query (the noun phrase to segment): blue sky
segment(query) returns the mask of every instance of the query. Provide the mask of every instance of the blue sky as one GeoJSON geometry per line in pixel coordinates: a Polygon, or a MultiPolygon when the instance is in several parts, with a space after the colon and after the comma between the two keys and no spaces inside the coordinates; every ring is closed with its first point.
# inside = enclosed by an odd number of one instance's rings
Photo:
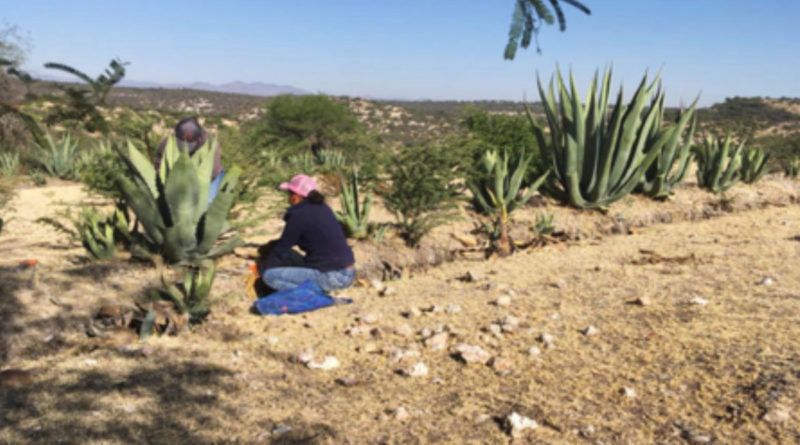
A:
{"type": "Polygon", "coordinates": [[[285,84],[328,94],[410,99],[480,99],[539,100],[535,84],[536,73],[549,78],[556,65],[573,69],[583,91],[595,69],[613,65],[616,83],[631,91],[647,69],[652,73],[662,69],[668,103],[690,102],[699,93],[704,106],[732,96],[800,97],[800,49],[795,38],[800,21],[800,0],[582,0],[593,12],[589,17],[566,5],[567,31],[561,34],[555,27],[544,28],[540,36],[542,55],[532,49],[521,51],[511,63],[502,57],[514,0],[343,0],[339,1],[255,0],[140,0],[136,1],[80,0],[0,0],[0,22],[19,25],[33,43],[26,68],[42,73],[44,61],[66,62],[95,76],[116,56],[130,62],[128,79],[168,83],[250,81],[285,84]]]}

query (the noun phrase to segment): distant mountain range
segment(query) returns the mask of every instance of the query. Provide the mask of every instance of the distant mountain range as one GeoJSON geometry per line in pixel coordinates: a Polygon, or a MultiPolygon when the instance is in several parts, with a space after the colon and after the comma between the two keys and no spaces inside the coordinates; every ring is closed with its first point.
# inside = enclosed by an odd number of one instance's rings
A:
{"type": "MultiPolygon", "coordinates": [[[[124,80],[119,83],[120,87],[141,88],[186,89],[187,89],[266,97],[285,94],[296,95],[303,95],[312,94],[311,92],[289,85],[282,85],[270,83],[258,82],[244,82],[238,81],[221,84],[213,84],[206,82],[178,83],[162,83],[147,81],[124,80]]],[[[65,78],[38,73],[34,76],[41,80],[61,82],[75,82],[75,79],[65,78]]]]}

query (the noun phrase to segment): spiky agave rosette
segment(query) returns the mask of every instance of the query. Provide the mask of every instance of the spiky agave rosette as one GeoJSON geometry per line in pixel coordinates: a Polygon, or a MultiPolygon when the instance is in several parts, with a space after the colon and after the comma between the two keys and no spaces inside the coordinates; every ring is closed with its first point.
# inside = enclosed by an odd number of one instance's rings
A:
{"type": "Polygon", "coordinates": [[[129,140],[126,149],[121,149],[120,154],[128,168],[129,175],[120,175],[118,182],[124,201],[132,211],[143,231],[136,229],[136,235],[151,252],[162,255],[167,263],[195,262],[224,254],[241,243],[240,238],[234,237],[221,245],[216,242],[229,228],[227,217],[235,198],[234,188],[241,172],[236,166],[225,174],[216,197],[209,204],[209,189],[214,161],[213,143],[208,141],[190,156],[186,151],[178,148],[175,138],[170,136],[157,171],[148,159],[129,140]]]}

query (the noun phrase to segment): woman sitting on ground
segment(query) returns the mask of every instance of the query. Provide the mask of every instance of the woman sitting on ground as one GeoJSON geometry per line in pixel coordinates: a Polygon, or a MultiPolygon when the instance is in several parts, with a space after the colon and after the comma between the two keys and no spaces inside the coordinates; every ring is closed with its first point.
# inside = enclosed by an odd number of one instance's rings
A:
{"type": "Polygon", "coordinates": [[[355,274],[353,253],[347,242],[343,231],[333,212],[324,202],[324,196],[318,192],[315,179],[305,175],[296,175],[290,182],[281,184],[280,188],[287,191],[290,205],[284,217],[285,227],[279,240],[271,243],[269,251],[259,265],[259,273],[266,285],[273,290],[283,290],[295,287],[307,280],[311,280],[326,292],[346,288],[352,284],[355,274]],[[305,254],[304,258],[291,249],[296,244],[305,254]]]}

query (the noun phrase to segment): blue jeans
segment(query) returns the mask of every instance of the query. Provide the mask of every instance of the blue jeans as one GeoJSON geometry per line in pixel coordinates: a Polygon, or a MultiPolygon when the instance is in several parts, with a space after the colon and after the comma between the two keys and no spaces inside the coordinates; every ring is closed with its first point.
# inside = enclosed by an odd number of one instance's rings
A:
{"type": "Polygon", "coordinates": [[[212,180],[210,184],[209,191],[209,195],[208,203],[211,204],[217,195],[219,191],[225,172],[224,170],[221,170],[217,177],[212,180]]]}
{"type": "Polygon", "coordinates": [[[284,290],[294,288],[306,280],[310,280],[314,282],[326,292],[347,288],[352,284],[355,276],[355,269],[351,268],[326,272],[322,272],[315,269],[304,267],[278,267],[265,270],[262,276],[264,283],[271,288],[275,290],[284,290]]]}

